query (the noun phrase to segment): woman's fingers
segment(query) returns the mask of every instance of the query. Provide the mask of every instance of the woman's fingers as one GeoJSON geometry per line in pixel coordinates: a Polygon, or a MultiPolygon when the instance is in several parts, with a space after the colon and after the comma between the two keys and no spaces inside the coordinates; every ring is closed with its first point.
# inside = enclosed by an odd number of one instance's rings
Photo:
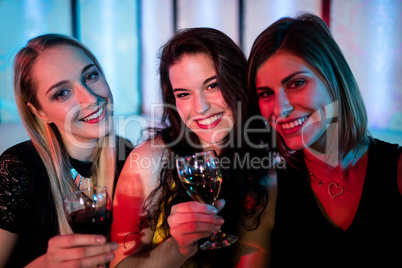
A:
{"type": "Polygon", "coordinates": [[[48,264],[56,265],[57,264],[63,265],[70,264],[70,267],[86,267],[94,265],[112,260],[114,257],[113,251],[118,248],[118,244],[114,242],[110,243],[106,243],[106,238],[99,235],[94,235],[74,234],[70,235],[56,236],[49,240],[47,255],[48,264]]]}
{"type": "Polygon", "coordinates": [[[192,213],[177,213],[173,216],[168,218],[168,221],[169,225],[174,224],[181,224],[191,222],[203,222],[217,224],[221,225],[224,223],[224,219],[221,217],[217,215],[212,214],[192,213]]]}
{"type": "Polygon", "coordinates": [[[70,248],[66,248],[59,252],[58,256],[54,256],[55,260],[58,257],[59,260],[62,261],[66,259],[71,259],[71,260],[88,258],[90,257],[97,256],[102,254],[111,252],[117,249],[118,247],[117,243],[111,242],[113,243],[108,243],[104,245],[94,246],[83,246],[70,248]]]}
{"type": "Polygon", "coordinates": [[[171,231],[172,235],[177,234],[181,235],[195,233],[200,232],[204,232],[219,231],[221,227],[221,225],[211,223],[207,223],[194,221],[193,222],[189,222],[178,225],[174,226],[176,227],[171,227],[171,231]]]}
{"type": "Polygon", "coordinates": [[[178,204],[172,207],[171,215],[168,218],[168,223],[171,229],[180,228],[184,228],[188,233],[201,232],[209,230],[210,231],[215,230],[217,225],[218,227],[224,223],[224,219],[216,214],[218,210],[214,207],[209,205],[196,202],[192,201],[178,204]]]}
{"type": "Polygon", "coordinates": [[[224,207],[226,203],[227,202],[223,199],[220,199],[216,201],[214,205],[218,211],[221,211],[224,207]]]}
{"type": "Polygon", "coordinates": [[[201,213],[212,214],[216,214],[219,212],[218,211],[214,206],[193,201],[189,201],[191,202],[186,202],[175,205],[172,207],[171,214],[180,213],[196,212],[201,213]]]}
{"type": "Polygon", "coordinates": [[[94,266],[103,264],[109,262],[114,259],[114,254],[111,252],[108,253],[94,256],[83,259],[70,260],[62,262],[56,266],[58,267],[56,268],[62,268],[67,267],[65,268],[74,267],[94,267],[94,266]]]}
{"type": "Polygon", "coordinates": [[[169,217],[168,218],[168,223],[170,227],[170,232],[172,236],[177,242],[179,251],[183,254],[194,254],[198,249],[197,241],[203,238],[209,237],[213,231],[219,231],[224,221],[224,219],[216,214],[223,208],[225,204],[224,200],[220,200],[216,202],[216,207],[206,204],[199,203],[194,201],[181,203],[173,206],[169,217]]]}
{"type": "Polygon", "coordinates": [[[62,248],[67,248],[80,246],[95,245],[102,245],[106,243],[106,239],[105,237],[101,235],[81,234],[72,234],[70,235],[56,236],[50,239],[48,244],[49,248],[53,247],[62,248]]]}

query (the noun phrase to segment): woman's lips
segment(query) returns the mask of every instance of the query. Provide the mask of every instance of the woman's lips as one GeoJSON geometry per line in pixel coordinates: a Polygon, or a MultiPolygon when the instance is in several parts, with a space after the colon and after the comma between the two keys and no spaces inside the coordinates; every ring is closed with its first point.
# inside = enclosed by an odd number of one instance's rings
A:
{"type": "Polygon", "coordinates": [[[281,130],[283,134],[292,134],[297,132],[301,129],[303,128],[304,122],[308,119],[308,115],[303,117],[292,120],[287,120],[287,121],[282,123],[278,122],[277,125],[278,127],[278,124],[281,130]]]}
{"type": "Polygon", "coordinates": [[[205,129],[210,129],[216,126],[222,119],[223,113],[218,113],[220,114],[215,114],[209,117],[202,119],[194,120],[200,128],[205,129]]]}
{"type": "Polygon", "coordinates": [[[96,112],[95,112],[79,120],[86,123],[93,124],[100,122],[105,116],[105,108],[103,104],[96,112]]]}

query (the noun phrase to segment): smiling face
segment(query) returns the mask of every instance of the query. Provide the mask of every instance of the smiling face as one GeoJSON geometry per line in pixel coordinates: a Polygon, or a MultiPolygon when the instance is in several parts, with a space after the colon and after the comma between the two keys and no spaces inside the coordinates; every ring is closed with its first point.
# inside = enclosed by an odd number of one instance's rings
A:
{"type": "Polygon", "coordinates": [[[278,51],[260,66],[257,72],[256,79],[256,88],[259,99],[259,104],[262,115],[268,120],[270,124],[283,138],[286,144],[290,149],[299,150],[309,146],[321,151],[325,146],[325,134],[328,128],[328,124],[332,121],[333,113],[331,97],[322,79],[315,69],[300,57],[284,52],[278,51]]]}
{"type": "Polygon", "coordinates": [[[176,64],[172,65],[169,69],[169,76],[175,98],[176,106],[182,120],[200,139],[204,147],[210,148],[219,145],[230,132],[234,124],[231,110],[226,103],[220,90],[216,72],[214,65],[210,57],[203,54],[198,54],[192,55],[184,54],[176,64]]]}
{"type": "Polygon", "coordinates": [[[112,97],[110,89],[105,79],[93,62],[84,52],[77,48],[70,46],[58,46],[49,49],[41,53],[33,66],[32,74],[35,79],[37,87],[36,97],[40,106],[35,108],[32,104],[28,104],[33,112],[47,123],[56,125],[65,142],[90,142],[108,134],[111,128],[110,119],[112,115],[106,105],[112,103],[112,97]]]}

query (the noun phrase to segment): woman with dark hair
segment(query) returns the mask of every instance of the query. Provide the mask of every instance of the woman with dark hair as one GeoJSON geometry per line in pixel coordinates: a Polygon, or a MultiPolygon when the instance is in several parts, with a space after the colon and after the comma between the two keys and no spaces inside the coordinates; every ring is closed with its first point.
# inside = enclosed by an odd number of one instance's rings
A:
{"type": "Polygon", "coordinates": [[[115,135],[112,105],[113,101],[112,94],[101,67],[93,54],[81,43],[70,37],[58,34],[45,34],[32,39],[16,54],[14,62],[14,92],[20,117],[31,139],[7,149],[0,157],[0,267],[54,267],[59,265],[89,267],[109,261],[114,257],[113,251],[116,247],[116,243],[107,243],[106,236],[73,234],[63,210],[63,196],[89,186],[107,186],[111,194],[126,157],[132,148],[129,142],[115,135]]]}
{"type": "Polygon", "coordinates": [[[372,138],[367,131],[367,116],[364,104],[354,77],[341,51],[324,22],[317,15],[303,14],[295,18],[282,18],[270,26],[258,36],[251,50],[248,62],[248,83],[250,91],[258,101],[261,113],[277,133],[279,149],[289,164],[287,171],[278,170],[277,190],[271,196],[277,196],[275,209],[267,215],[276,222],[270,231],[272,240],[272,267],[288,267],[304,265],[311,267],[368,266],[389,267],[397,263],[401,264],[402,240],[402,166],[401,147],[372,138]]]}
{"type": "Polygon", "coordinates": [[[163,128],[154,129],[155,135],[132,151],[120,177],[116,190],[116,197],[114,205],[114,221],[112,229],[112,239],[120,244],[113,266],[119,263],[119,267],[151,264],[155,266],[177,267],[183,265],[225,267],[234,265],[237,245],[214,251],[198,251],[198,240],[209,237],[212,231],[221,229],[226,233],[240,235],[240,247],[235,262],[246,261],[240,257],[246,250],[243,246],[258,233],[261,216],[264,212],[268,201],[267,184],[267,169],[250,167],[248,162],[242,167],[236,167],[235,159],[244,160],[244,157],[261,159],[269,154],[255,130],[250,136],[243,127],[263,131],[264,123],[258,115],[258,107],[252,105],[246,90],[246,60],[244,55],[231,39],[220,31],[208,28],[193,28],[179,31],[164,45],[160,58],[160,77],[164,107],[162,122],[163,128]],[[224,158],[228,165],[222,166],[223,174],[222,190],[215,207],[192,201],[180,183],[175,166],[175,157],[189,155],[206,150],[215,150],[223,163],[224,158]],[[145,215],[141,219],[139,215],[144,211],[145,215]],[[225,206],[220,215],[216,215],[225,206]]]}

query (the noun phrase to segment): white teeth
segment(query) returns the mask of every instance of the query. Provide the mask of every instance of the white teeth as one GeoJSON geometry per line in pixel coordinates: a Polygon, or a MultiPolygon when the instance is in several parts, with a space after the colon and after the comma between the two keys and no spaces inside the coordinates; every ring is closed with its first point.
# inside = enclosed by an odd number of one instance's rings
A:
{"type": "Polygon", "coordinates": [[[97,113],[91,115],[82,119],[82,121],[88,121],[98,118],[102,113],[104,109],[102,105],[102,108],[101,106],[97,113]]]}
{"type": "Polygon", "coordinates": [[[220,114],[213,116],[202,120],[198,120],[198,123],[202,125],[210,125],[217,121],[221,116],[222,118],[222,114],[220,114]]]}
{"type": "Polygon", "coordinates": [[[294,122],[287,123],[281,124],[279,124],[283,127],[282,128],[286,130],[291,129],[297,126],[303,124],[301,123],[305,122],[308,117],[307,116],[302,118],[292,121],[294,122]]]}

